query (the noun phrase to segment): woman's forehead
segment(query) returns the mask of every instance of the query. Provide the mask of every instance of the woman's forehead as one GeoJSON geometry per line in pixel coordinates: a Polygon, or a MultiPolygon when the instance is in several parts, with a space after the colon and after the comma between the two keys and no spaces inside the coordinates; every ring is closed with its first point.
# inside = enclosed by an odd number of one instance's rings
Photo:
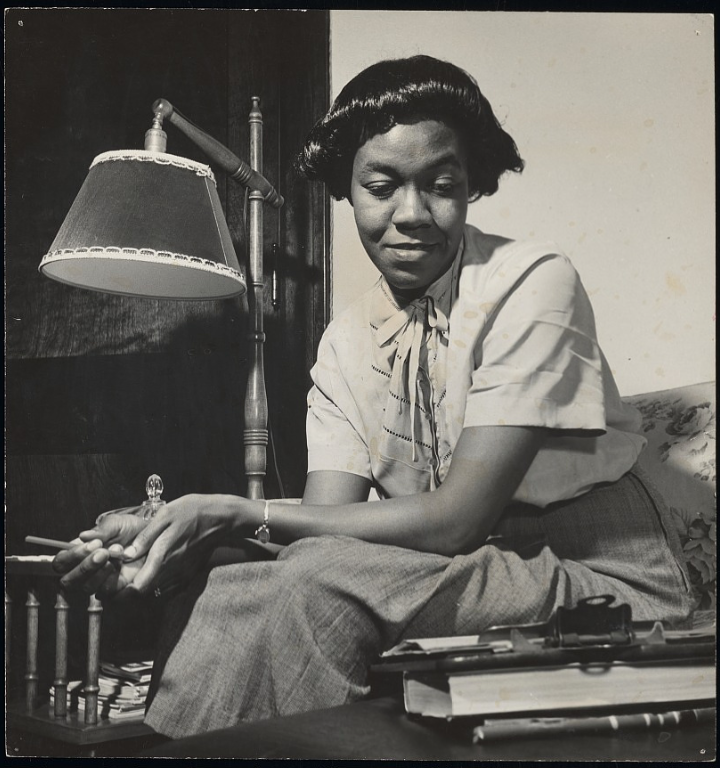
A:
{"type": "Polygon", "coordinates": [[[354,166],[356,170],[380,170],[402,166],[419,167],[433,167],[450,164],[464,169],[466,161],[465,153],[458,132],[445,123],[433,120],[425,120],[408,124],[397,124],[387,132],[374,135],[363,144],[356,153],[354,166]]]}

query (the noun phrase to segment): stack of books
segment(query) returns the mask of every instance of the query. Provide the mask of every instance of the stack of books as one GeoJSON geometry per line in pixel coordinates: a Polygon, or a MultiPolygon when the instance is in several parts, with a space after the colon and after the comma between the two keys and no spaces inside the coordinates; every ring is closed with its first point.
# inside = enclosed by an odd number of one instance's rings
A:
{"type": "Polygon", "coordinates": [[[586,635],[576,629],[564,636],[548,631],[549,624],[494,628],[484,635],[407,640],[385,653],[373,670],[377,673],[402,673],[406,711],[412,715],[442,719],[462,718],[476,726],[474,738],[515,737],[522,734],[557,733],[559,729],[585,731],[593,728],[611,730],[620,727],[663,727],[703,721],[714,714],[716,692],[715,669],[715,625],[686,631],[670,630],[659,621],[605,630],[592,627],[586,635]]]}
{"type": "MultiPolygon", "coordinates": [[[[152,671],[152,661],[120,663],[101,662],[98,683],[98,718],[111,720],[137,718],[143,718],[152,671]]],[[[68,712],[84,712],[86,697],[83,681],[77,680],[68,683],[68,712]]],[[[50,707],[54,707],[54,688],[50,690],[50,707]]]]}

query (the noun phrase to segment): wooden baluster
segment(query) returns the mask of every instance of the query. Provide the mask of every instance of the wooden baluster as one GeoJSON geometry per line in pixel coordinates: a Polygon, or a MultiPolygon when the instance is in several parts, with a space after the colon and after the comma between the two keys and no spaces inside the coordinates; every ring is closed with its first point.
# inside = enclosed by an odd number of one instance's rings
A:
{"type": "MultiPolygon", "coordinates": [[[[252,499],[264,499],[263,486],[267,463],[268,429],[268,409],[264,369],[264,292],[263,247],[263,194],[252,190],[249,194],[249,291],[250,325],[249,338],[251,351],[244,409],[245,428],[244,433],[245,455],[245,472],[247,476],[247,496],[252,499]]],[[[262,117],[259,107],[259,97],[253,97],[249,118],[250,130],[250,167],[262,174],[262,117]]]]}
{"type": "Polygon", "coordinates": [[[89,599],[88,612],[88,636],[87,659],[87,670],[85,686],[85,706],[84,721],[86,725],[96,725],[98,721],[99,663],[101,617],[103,608],[101,602],[93,595],[89,599]]]}
{"type": "Polygon", "coordinates": [[[55,666],[54,693],[54,708],[53,713],[56,718],[65,717],[67,713],[67,686],[68,682],[67,673],[68,641],[68,616],[69,606],[62,592],[62,588],[58,586],[58,590],[55,607],[56,615],[55,640],[55,666]]]}
{"type": "Polygon", "coordinates": [[[38,652],[39,620],[39,602],[37,594],[37,588],[31,586],[28,590],[26,603],[27,613],[27,649],[25,683],[26,703],[26,712],[33,712],[38,693],[38,666],[37,662],[38,652]]]}

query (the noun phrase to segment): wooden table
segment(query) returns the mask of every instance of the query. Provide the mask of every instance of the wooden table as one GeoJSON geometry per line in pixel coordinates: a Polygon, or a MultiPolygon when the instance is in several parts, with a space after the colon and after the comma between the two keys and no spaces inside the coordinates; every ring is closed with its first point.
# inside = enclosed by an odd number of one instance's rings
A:
{"type": "Polygon", "coordinates": [[[457,761],[529,760],[566,761],[705,761],[715,759],[716,736],[713,724],[666,731],[628,731],[611,734],[565,735],[561,738],[538,738],[474,746],[468,729],[411,719],[405,714],[401,697],[385,696],[354,704],[247,724],[165,743],[149,751],[142,756],[254,758],[412,760],[457,761]]]}
{"type": "Polygon", "coordinates": [[[5,668],[9,670],[16,659],[10,643],[13,615],[19,606],[16,597],[19,588],[24,597],[27,630],[26,635],[24,694],[21,700],[10,702],[7,707],[7,728],[34,733],[43,737],[79,745],[88,745],[148,735],[154,733],[143,721],[142,712],[135,718],[120,720],[101,719],[98,715],[98,692],[100,635],[103,606],[95,596],[89,596],[87,604],[87,617],[88,621],[85,682],[86,704],[84,713],[67,712],[68,658],[68,624],[70,607],[51,565],[51,558],[25,559],[6,557],[5,627],[5,668]],[[55,595],[55,674],[53,682],[56,695],[53,707],[44,702],[45,697],[39,692],[38,653],[40,605],[40,580],[50,584],[55,595]]]}

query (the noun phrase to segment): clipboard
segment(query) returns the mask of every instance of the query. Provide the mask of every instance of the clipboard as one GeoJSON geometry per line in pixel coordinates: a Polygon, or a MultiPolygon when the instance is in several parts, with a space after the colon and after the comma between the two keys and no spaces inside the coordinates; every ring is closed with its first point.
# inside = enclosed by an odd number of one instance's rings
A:
{"type": "Polygon", "coordinates": [[[370,668],[374,674],[422,671],[436,671],[448,674],[522,668],[619,662],[634,663],[687,663],[715,659],[716,633],[714,625],[688,630],[673,629],[661,621],[633,622],[631,607],[627,604],[613,605],[615,597],[610,594],[582,599],[573,609],[559,607],[548,622],[493,627],[479,635],[405,640],[381,655],[380,660],[370,668]]]}

